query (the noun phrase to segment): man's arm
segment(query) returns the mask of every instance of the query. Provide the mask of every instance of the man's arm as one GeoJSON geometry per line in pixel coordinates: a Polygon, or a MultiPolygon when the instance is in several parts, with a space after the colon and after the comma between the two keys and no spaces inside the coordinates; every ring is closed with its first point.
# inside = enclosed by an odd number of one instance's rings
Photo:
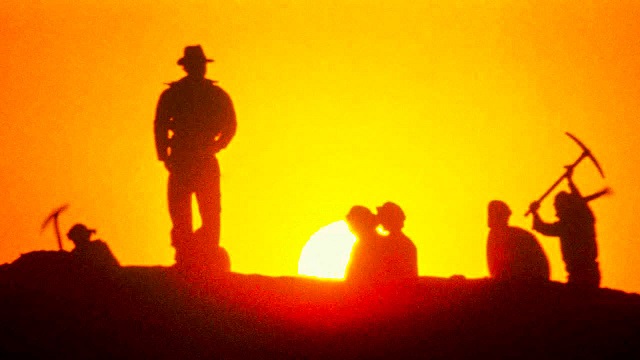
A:
{"type": "Polygon", "coordinates": [[[568,166],[570,167],[566,167],[567,169],[566,178],[567,178],[569,189],[570,187],[571,194],[576,195],[582,198],[582,196],[580,192],[574,182],[572,177],[573,175],[573,167],[568,166]]]}
{"type": "Polygon", "coordinates": [[[508,270],[506,267],[507,262],[506,255],[503,243],[499,245],[499,239],[496,239],[494,235],[490,231],[487,243],[486,250],[487,266],[491,277],[498,280],[503,280],[509,278],[508,270]]]}
{"type": "Polygon", "coordinates": [[[600,191],[595,193],[588,196],[583,197],[582,195],[573,181],[572,177],[573,173],[573,168],[567,168],[567,174],[568,184],[572,194],[576,195],[583,199],[585,202],[589,202],[598,198],[604,195],[608,195],[611,193],[611,189],[607,187],[600,191]]]}
{"type": "Polygon", "coordinates": [[[170,125],[170,116],[167,93],[165,90],[161,95],[156,108],[156,113],[154,121],[155,144],[158,160],[165,162],[168,158],[169,140],[168,136],[170,125]]]}
{"type": "Polygon", "coordinates": [[[549,236],[560,236],[560,230],[558,222],[554,223],[547,223],[542,220],[538,213],[538,210],[540,205],[537,201],[530,204],[530,211],[533,217],[533,224],[532,228],[536,231],[544,235],[549,236]]]}
{"type": "Polygon", "coordinates": [[[594,200],[602,196],[611,194],[611,189],[607,187],[600,191],[588,196],[584,197],[584,200],[587,202],[594,200]]]}
{"type": "Polygon", "coordinates": [[[219,99],[221,127],[220,132],[216,137],[216,140],[214,144],[214,152],[217,152],[223,149],[228,145],[235,135],[237,126],[236,116],[232,101],[228,94],[224,90],[220,89],[219,99]]]}

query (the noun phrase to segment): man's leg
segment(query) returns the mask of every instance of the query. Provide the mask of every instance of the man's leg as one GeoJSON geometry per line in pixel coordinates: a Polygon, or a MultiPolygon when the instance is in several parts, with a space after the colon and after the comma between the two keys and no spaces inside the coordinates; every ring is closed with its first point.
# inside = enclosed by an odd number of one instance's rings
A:
{"type": "Polygon", "coordinates": [[[601,280],[601,274],[599,269],[599,265],[596,261],[595,263],[573,271],[569,274],[568,285],[578,288],[589,289],[595,289],[599,288],[601,280]]]}
{"type": "Polygon", "coordinates": [[[184,176],[174,174],[170,174],[168,184],[168,203],[169,211],[173,226],[171,233],[171,244],[176,250],[175,259],[177,264],[182,265],[185,260],[185,250],[192,235],[191,189],[184,176]]]}
{"type": "Polygon", "coordinates": [[[216,162],[215,166],[202,176],[197,185],[195,193],[202,220],[202,230],[204,237],[210,241],[214,247],[218,247],[220,240],[220,224],[221,202],[220,179],[218,167],[216,162]]]}

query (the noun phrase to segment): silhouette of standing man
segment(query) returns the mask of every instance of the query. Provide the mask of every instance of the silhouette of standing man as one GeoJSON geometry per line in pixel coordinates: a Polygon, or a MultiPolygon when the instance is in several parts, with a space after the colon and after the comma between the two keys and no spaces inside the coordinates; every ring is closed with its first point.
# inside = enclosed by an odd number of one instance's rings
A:
{"type": "Polygon", "coordinates": [[[184,78],[169,84],[169,88],[162,93],[158,102],[154,124],[156,147],[158,159],[163,162],[169,172],[168,187],[168,207],[173,226],[171,233],[172,246],[176,249],[175,259],[177,267],[188,267],[197,261],[201,252],[217,249],[220,241],[220,214],[221,210],[220,169],[215,154],[226,147],[236,133],[236,117],[232,102],[228,94],[211,80],[205,78],[207,63],[214,61],[206,57],[200,45],[188,46],[184,49],[184,56],[177,61],[187,74],[184,78]],[[202,227],[195,237],[192,227],[191,194],[195,194],[202,220],[202,227]]]}
{"type": "Polygon", "coordinates": [[[608,188],[589,196],[583,197],[575,185],[572,178],[574,168],[568,167],[566,176],[571,193],[561,191],[555,196],[554,205],[559,222],[547,223],[542,220],[537,212],[540,206],[539,202],[534,202],[529,206],[533,216],[533,229],[547,236],[555,236],[560,238],[561,251],[568,275],[568,284],[575,287],[584,288],[598,288],[601,280],[601,275],[597,261],[598,253],[595,228],[595,217],[587,203],[611,192],[608,188]]]}

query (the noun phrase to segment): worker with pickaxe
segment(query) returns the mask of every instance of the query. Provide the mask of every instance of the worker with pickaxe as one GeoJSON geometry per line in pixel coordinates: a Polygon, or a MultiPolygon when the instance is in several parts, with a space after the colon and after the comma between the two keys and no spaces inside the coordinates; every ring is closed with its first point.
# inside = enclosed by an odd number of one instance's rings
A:
{"type": "Polygon", "coordinates": [[[558,221],[553,223],[547,223],[542,220],[539,215],[540,200],[533,202],[529,209],[533,216],[533,229],[544,235],[559,237],[562,255],[568,275],[568,284],[580,288],[599,288],[601,276],[597,260],[598,254],[595,227],[595,216],[587,203],[609,193],[611,189],[607,188],[584,198],[574,183],[572,177],[575,164],[566,167],[566,172],[563,177],[567,179],[570,192],[562,191],[557,194],[554,201],[558,221]]]}

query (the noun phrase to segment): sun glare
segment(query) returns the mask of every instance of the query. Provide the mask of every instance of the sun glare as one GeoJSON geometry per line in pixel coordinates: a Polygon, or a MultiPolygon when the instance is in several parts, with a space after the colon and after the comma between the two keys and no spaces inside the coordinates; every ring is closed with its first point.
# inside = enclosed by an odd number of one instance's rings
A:
{"type": "Polygon", "coordinates": [[[303,248],[299,259],[298,268],[298,273],[301,275],[330,279],[344,279],[346,269],[350,256],[352,247],[356,240],[355,236],[351,233],[346,222],[341,220],[330,224],[323,227],[311,236],[309,240],[303,248]]]}

